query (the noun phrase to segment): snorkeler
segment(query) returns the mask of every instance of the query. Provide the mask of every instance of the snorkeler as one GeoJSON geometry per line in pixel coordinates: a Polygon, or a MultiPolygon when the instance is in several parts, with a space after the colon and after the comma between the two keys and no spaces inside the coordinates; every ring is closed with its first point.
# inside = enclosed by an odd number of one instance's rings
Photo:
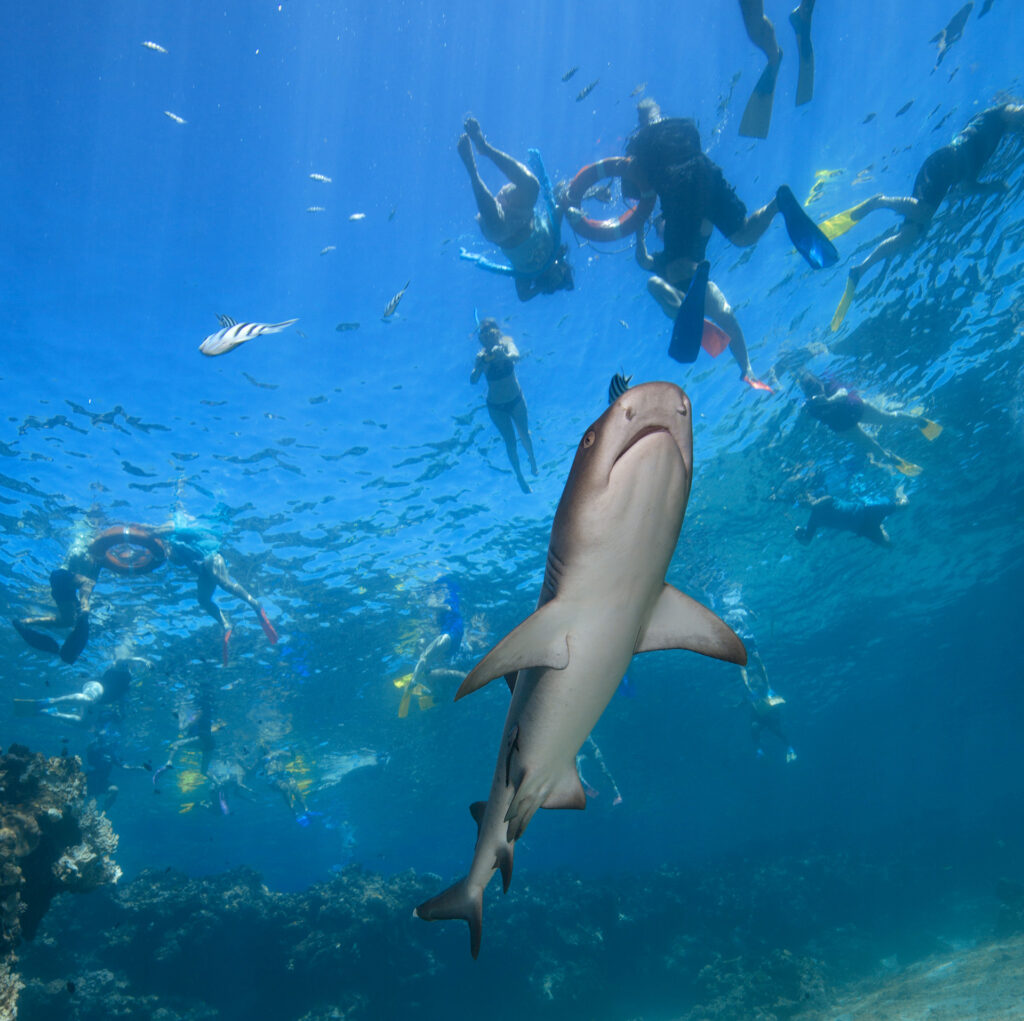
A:
{"type": "Polygon", "coordinates": [[[643,268],[656,274],[648,280],[648,289],[668,317],[677,321],[672,343],[692,351],[692,356],[679,359],[692,362],[700,349],[704,312],[722,327],[729,339],[729,347],[741,369],[741,380],[756,388],[769,389],[754,377],[742,331],[721,291],[709,281],[702,293],[692,293],[691,283],[705,272],[706,247],[715,226],[733,244],[747,248],[758,241],[778,212],[782,212],[790,238],[811,266],[818,268],[833,264],[839,258],[831,244],[800,207],[788,187],[779,187],[775,198],[748,217],[746,208],[720,170],[702,151],[697,126],[691,119],[663,117],[654,99],[644,99],[637,107],[639,126],[627,142],[626,153],[632,160],[631,181],[623,181],[623,193],[632,199],[648,189],[656,192],[662,204],[664,250],[649,255],[639,231],[636,258],[643,268]],[[696,325],[694,337],[677,337],[678,328],[683,325],[689,330],[691,321],[696,325]],[[687,306],[696,301],[696,316],[686,315],[687,306]]]}
{"type": "Polygon", "coordinates": [[[504,441],[508,458],[523,493],[530,493],[531,489],[521,470],[516,439],[517,432],[529,459],[531,472],[536,475],[538,471],[529,430],[527,407],[515,371],[515,364],[520,358],[520,354],[512,338],[503,334],[497,322],[492,318],[486,318],[479,323],[478,336],[481,348],[477,353],[469,383],[474,384],[484,375],[488,383],[487,409],[492,421],[504,441]]]}
{"type": "Polygon", "coordinates": [[[174,760],[180,749],[188,747],[197,747],[201,757],[199,772],[206,777],[209,766],[216,744],[213,736],[212,711],[212,703],[208,689],[205,685],[200,688],[198,697],[184,699],[177,708],[177,715],[180,737],[169,744],[167,761],[153,773],[152,781],[154,790],[158,791],[158,780],[164,772],[174,767],[174,760]]]}
{"type": "Polygon", "coordinates": [[[892,197],[878,194],[822,223],[821,227],[829,238],[837,238],[870,213],[880,209],[888,209],[903,217],[903,222],[895,233],[885,239],[859,264],[851,268],[844,292],[831,321],[831,330],[838,330],[846,315],[860,281],[866,272],[876,264],[912,247],[924,236],[940,204],[953,186],[959,184],[970,194],[1002,196],[1007,192],[1007,185],[1003,180],[978,181],[977,177],[1007,131],[1024,132],[1024,105],[1004,104],[986,110],[976,116],[953,138],[952,142],[928,156],[919,170],[910,196],[892,197]]]}
{"type": "Polygon", "coordinates": [[[871,435],[863,429],[863,425],[882,425],[890,423],[907,423],[919,428],[927,439],[934,440],[942,431],[942,426],[918,414],[885,411],[865,399],[855,391],[841,386],[831,380],[825,380],[806,370],[800,376],[798,382],[806,398],[803,407],[812,417],[826,425],[836,433],[848,436],[877,458],[880,465],[893,468],[905,475],[912,476],[919,474],[921,469],[885,448],[871,435]]]}
{"type": "Polygon", "coordinates": [[[474,261],[483,268],[514,277],[517,295],[524,303],[541,293],[552,294],[559,290],[574,290],[573,272],[566,259],[567,247],[560,242],[560,219],[546,174],[536,157],[536,173],[512,157],[489,144],[475,118],[470,117],[465,120],[465,133],[460,136],[457,149],[469,175],[478,210],[477,219],[484,237],[501,248],[510,265],[502,266],[464,251],[463,257],[474,261]],[[495,195],[490,192],[479,173],[473,151],[474,144],[479,153],[492,161],[508,180],[495,195]],[[542,182],[543,178],[544,207],[539,213],[534,210],[542,191],[542,182]]]}
{"type": "Polygon", "coordinates": [[[458,584],[452,576],[446,575],[437,580],[435,593],[427,602],[436,608],[436,623],[439,633],[428,644],[419,657],[403,700],[406,704],[412,692],[419,692],[423,709],[422,697],[431,695],[432,691],[428,682],[438,683],[447,680],[462,681],[464,672],[453,669],[445,665],[453,660],[462,644],[465,628],[461,607],[461,594],[458,584]]]}
{"type": "Polygon", "coordinates": [[[117,705],[124,699],[129,690],[132,677],[127,665],[130,660],[118,660],[114,665],[106,670],[101,679],[86,681],[80,692],[38,699],[14,699],[16,715],[33,715],[42,714],[78,723],[82,722],[93,707],[117,705]]]}
{"type": "Polygon", "coordinates": [[[846,501],[827,496],[809,500],[810,513],[806,526],[796,526],[795,537],[805,545],[809,544],[819,528],[829,528],[848,531],[884,547],[891,547],[892,543],[889,535],[884,526],[884,519],[895,511],[905,509],[909,502],[903,490],[898,488],[895,501],[876,500],[859,502],[846,501]]]}
{"type": "Polygon", "coordinates": [[[775,693],[768,682],[766,671],[759,655],[748,648],[750,659],[747,667],[740,668],[751,716],[751,736],[758,759],[765,757],[762,743],[763,732],[767,730],[776,735],[786,748],[785,761],[791,763],[797,759],[797,754],[782,728],[781,715],[781,706],[785,704],[785,699],[775,693]],[[751,676],[752,671],[748,667],[756,667],[756,677],[751,676]]]}
{"type": "Polygon", "coordinates": [[[56,607],[56,613],[12,620],[13,626],[28,645],[37,650],[57,655],[66,663],[73,664],[87,645],[89,634],[89,620],[91,595],[103,565],[91,545],[77,545],[69,551],[65,566],[52,571],[49,578],[51,594],[56,607]],[[40,626],[72,629],[62,646],[51,636],[36,629],[40,626]]]}
{"type": "Polygon", "coordinates": [[[277,644],[278,635],[259,601],[229,575],[222,553],[209,547],[215,541],[207,530],[181,527],[172,523],[152,529],[153,534],[159,536],[166,548],[169,562],[186,567],[196,578],[196,596],[199,606],[220,625],[222,632],[222,658],[224,665],[228,664],[229,643],[232,633],[232,625],[223,610],[211,598],[217,587],[247,603],[256,614],[261,627],[270,643],[277,644]]]}
{"type": "MultiPolygon", "coordinates": [[[[777,77],[783,54],[777,42],[774,25],[764,14],[764,0],[738,0],[746,31],[751,42],[764,53],[768,63],[757,83],[744,111],[739,130],[740,136],[764,139],[768,136],[777,77]]],[[[802,0],[788,17],[797,37],[799,68],[796,96],[796,106],[805,105],[813,96],[814,74],[814,55],[810,37],[811,21],[815,0],[802,0]]]]}

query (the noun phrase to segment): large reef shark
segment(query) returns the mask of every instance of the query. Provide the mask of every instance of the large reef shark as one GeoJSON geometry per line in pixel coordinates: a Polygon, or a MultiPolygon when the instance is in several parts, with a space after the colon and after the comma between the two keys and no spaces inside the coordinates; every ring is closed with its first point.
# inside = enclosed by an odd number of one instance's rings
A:
{"type": "Polygon", "coordinates": [[[504,675],[513,690],[488,800],[470,806],[479,830],[469,875],[414,910],[425,920],[463,919],[469,923],[472,955],[476,959],[481,943],[483,891],[496,871],[501,871],[505,892],[511,880],[514,845],[539,807],[584,809],[586,800],[575,764],[576,754],[611,699],[634,653],[678,648],[745,665],[747,652],[737,635],[713,613],[663,580],[676,546],[692,481],[692,410],[686,394],[672,383],[643,383],[623,393],[585,433],[579,446],[552,525],[545,576],[536,611],[503,639],[470,671],[456,694],[457,699],[504,675]]]}

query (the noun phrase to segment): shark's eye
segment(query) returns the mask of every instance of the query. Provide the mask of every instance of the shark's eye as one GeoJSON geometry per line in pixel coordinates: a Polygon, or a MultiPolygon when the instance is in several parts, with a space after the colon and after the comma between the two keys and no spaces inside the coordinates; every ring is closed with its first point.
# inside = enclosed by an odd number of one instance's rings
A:
{"type": "Polygon", "coordinates": [[[594,430],[589,430],[585,435],[582,441],[583,448],[588,448],[595,442],[596,436],[594,430]]]}

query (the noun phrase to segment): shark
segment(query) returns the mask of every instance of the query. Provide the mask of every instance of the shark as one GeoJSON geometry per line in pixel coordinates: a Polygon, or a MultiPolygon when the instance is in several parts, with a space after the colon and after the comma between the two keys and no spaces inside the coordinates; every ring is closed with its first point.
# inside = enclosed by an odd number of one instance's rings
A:
{"type": "Polygon", "coordinates": [[[664,580],[676,547],[691,486],[693,466],[691,402],[681,388],[669,382],[651,382],[628,389],[586,430],[579,445],[552,523],[545,574],[536,611],[494,646],[464,679],[455,697],[459,699],[504,676],[512,691],[488,799],[469,806],[478,831],[471,867],[464,878],[414,910],[424,920],[463,919],[469,924],[471,955],[478,958],[482,935],[483,893],[495,873],[500,872],[505,893],[511,881],[515,845],[538,809],[584,809],[587,800],[576,767],[576,754],[613,696],[635,653],[682,648],[744,666],[747,652],[738,636],[714,613],[664,580]]]}

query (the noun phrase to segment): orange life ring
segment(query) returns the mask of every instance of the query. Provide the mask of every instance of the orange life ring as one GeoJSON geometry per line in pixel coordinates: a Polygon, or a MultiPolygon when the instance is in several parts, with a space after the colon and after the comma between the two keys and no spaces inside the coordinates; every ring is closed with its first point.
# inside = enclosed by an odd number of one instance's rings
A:
{"type": "Polygon", "coordinates": [[[146,526],[135,524],[111,526],[100,534],[89,545],[88,554],[96,561],[102,560],[103,565],[116,573],[127,575],[134,575],[148,573],[161,565],[167,557],[167,550],[163,542],[146,526]]]}
{"type": "Polygon", "coordinates": [[[642,193],[637,203],[615,218],[596,220],[583,214],[581,204],[586,191],[599,181],[610,177],[631,178],[632,159],[625,157],[609,157],[583,167],[572,180],[566,192],[566,206],[565,213],[574,231],[588,240],[599,241],[615,241],[636,232],[653,211],[656,195],[651,192],[642,193]]]}

